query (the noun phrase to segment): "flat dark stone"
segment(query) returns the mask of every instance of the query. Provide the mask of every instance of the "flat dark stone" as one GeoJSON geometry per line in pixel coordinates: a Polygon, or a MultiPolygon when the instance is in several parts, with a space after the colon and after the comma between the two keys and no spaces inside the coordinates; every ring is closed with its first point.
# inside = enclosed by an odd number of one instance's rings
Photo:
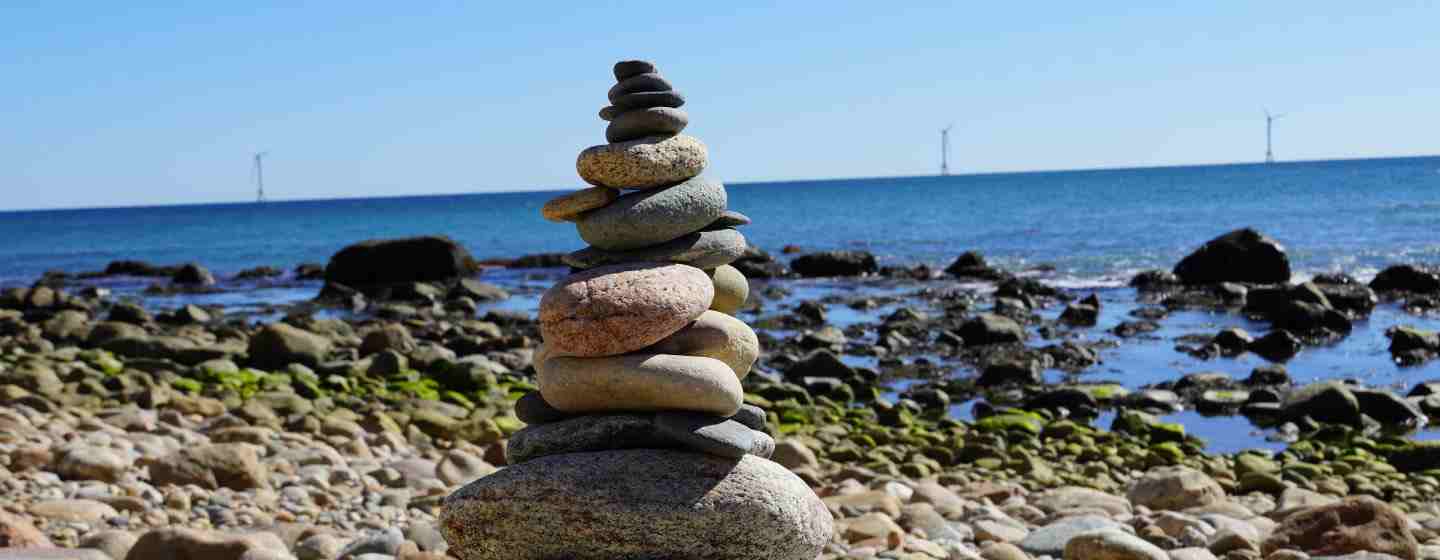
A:
{"type": "Polygon", "coordinates": [[[614,100],[626,94],[646,92],[669,92],[675,90],[670,83],[657,73],[647,73],[630,77],[614,85],[607,93],[608,99],[614,100]]]}
{"type": "Polygon", "coordinates": [[[641,110],[628,111],[615,118],[606,129],[606,140],[611,143],[628,141],[650,136],[676,134],[684,130],[688,123],[688,116],[684,111],[667,107],[654,107],[641,110]]]}
{"type": "Polygon", "coordinates": [[[723,214],[712,223],[705,228],[706,231],[738,227],[751,224],[751,219],[747,216],[739,212],[731,210],[726,210],[723,214]]]}
{"type": "Polygon", "coordinates": [[[647,73],[652,73],[656,72],[656,67],[653,62],[642,60],[626,60],[615,63],[613,70],[614,75],[617,81],[622,81],[632,76],[647,73]]]}
{"type": "Polygon", "coordinates": [[[567,254],[563,259],[566,264],[578,269],[587,269],[607,265],[634,262],[671,262],[688,264],[705,270],[733,262],[743,255],[748,245],[743,235],[734,229],[726,228],[720,230],[697,232],[658,245],[630,251],[611,251],[590,247],[567,254]]]}
{"type": "Polygon", "coordinates": [[[523,422],[530,425],[546,424],[568,419],[574,417],[574,415],[556,409],[543,399],[539,391],[531,391],[517,400],[514,406],[516,416],[523,422]]]}
{"type": "Polygon", "coordinates": [[[605,106],[599,112],[599,117],[603,120],[608,122],[613,120],[620,114],[621,110],[614,106],[605,106]]]}
{"type": "Polygon", "coordinates": [[[671,91],[667,92],[640,92],[627,94],[612,100],[612,104],[620,110],[625,111],[657,107],[663,107],[678,108],[684,105],[685,101],[684,97],[679,91],[671,91]]]}
{"type": "Polygon", "coordinates": [[[725,418],[690,412],[662,412],[655,415],[655,425],[658,431],[666,435],[686,448],[712,455],[737,459],[749,454],[754,444],[754,431],[738,422],[725,418]]]}
{"type": "Polygon", "coordinates": [[[767,417],[766,412],[762,409],[754,405],[748,404],[742,404],[739,410],[731,419],[754,430],[763,432],[765,430],[767,417]]]}
{"type": "Polygon", "coordinates": [[[679,445],[669,436],[658,430],[652,414],[616,414],[612,415],[590,415],[575,417],[555,422],[528,426],[512,435],[507,444],[507,460],[513,465],[546,456],[570,453],[603,451],[623,449],[659,449],[674,448],[679,445]]]}

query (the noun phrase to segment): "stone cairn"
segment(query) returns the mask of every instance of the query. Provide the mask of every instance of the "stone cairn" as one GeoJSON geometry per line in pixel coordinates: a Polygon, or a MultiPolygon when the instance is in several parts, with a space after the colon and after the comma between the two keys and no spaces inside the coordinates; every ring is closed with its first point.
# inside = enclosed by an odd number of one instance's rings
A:
{"type": "Polygon", "coordinates": [[[516,402],[517,416],[529,425],[508,440],[509,467],[464,487],[446,499],[441,526],[453,554],[465,559],[719,559],[814,560],[832,536],[832,517],[806,483],[768,458],[774,448],[763,409],[744,404],[741,383],[760,353],[757,337],[750,327],[732,316],[748,298],[748,281],[730,264],[744,253],[747,241],[733,228],[750,223],[744,215],[728,210],[724,184],[703,174],[708,150],[698,139],[680,134],[688,122],[683,97],[647,61],[622,61],[613,67],[617,82],[599,116],[608,122],[606,144],[583,150],[576,164],[581,177],[593,186],[546,203],[541,214],[553,221],[573,221],[588,248],[567,255],[565,261],[578,270],[545,293],[539,306],[543,343],[534,356],[539,389],[516,402]]]}

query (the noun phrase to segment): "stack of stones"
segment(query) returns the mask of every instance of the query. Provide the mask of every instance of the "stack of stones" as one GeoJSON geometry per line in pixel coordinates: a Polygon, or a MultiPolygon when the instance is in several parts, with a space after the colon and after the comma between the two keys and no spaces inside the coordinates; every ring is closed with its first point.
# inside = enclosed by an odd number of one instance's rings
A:
{"type": "Polygon", "coordinates": [[[624,61],[615,65],[616,84],[609,92],[610,105],[601,110],[609,143],[583,150],[577,164],[580,175],[594,187],[552,200],[541,212],[548,220],[573,221],[589,247],[568,255],[565,261],[578,270],[545,293],[539,308],[544,343],[535,355],[539,389],[516,402],[516,414],[529,425],[508,441],[509,467],[460,489],[446,500],[442,526],[453,553],[465,559],[601,559],[644,558],[814,560],[833,533],[831,515],[805,482],[767,458],[774,449],[763,410],[743,403],[742,379],[749,374],[760,350],[752,328],[733,316],[748,297],[748,281],[729,264],[743,254],[747,241],[734,229],[750,220],[728,210],[725,186],[704,174],[708,151],[698,139],[680,134],[689,119],[679,108],[685,100],[647,61],[624,61]]]}

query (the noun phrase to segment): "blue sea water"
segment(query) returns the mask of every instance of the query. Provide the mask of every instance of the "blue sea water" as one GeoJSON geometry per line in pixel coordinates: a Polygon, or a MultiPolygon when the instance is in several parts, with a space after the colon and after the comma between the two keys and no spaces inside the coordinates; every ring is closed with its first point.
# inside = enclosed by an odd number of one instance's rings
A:
{"type": "MultiPolygon", "coordinates": [[[[874,252],[884,263],[945,265],[963,250],[979,250],[1001,267],[1019,270],[1046,264],[1055,268],[1041,279],[1081,293],[1096,292],[1106,304],[1098,326],[1083,337],[1115,339],[1106,332],[1136,307],[1134,291],[1123,285],[1136,270],[1169,267],[1209,238],[1239,227],[1254,226],[1285,244],[1299,278],[1321,272],[1345,272],[1366,280],[1386,265],[1405,262],[1440,263],[1440,157],[1294,163],[836,180],[729,185],[729,206],[750,216],[755,223],[741,230],[753,243],[777,255],[788,244],[807,250],[862,249],[874,252]]],[[[15,212],[0,212],[0,287],[26,285],[46,271],[98,271],[112,260],[135,259],[161,264],[200,262],[223,278],[249,267],[268,265],[288,269],[303,262],[323,263],[344,245],[363,239],[428,234],[448,234],[481,259],[575,250],[583,246],[572,226],[543,221],[538,210],[555,192],[527,192],[471,195],[15,212]]],[[[1082,375],[1082,381],[1116,381],[1133,388],[1197,371],[1220,371],[1238,378],[1265,362],[1254,356],[1203,361],[1174,350],[1175,338],[1237,326],[1262,334],[1267,326],[1228,314],[1181,312],[1162,322],[1163,330],[1102,353],[1103,364],[1082,375]]],[[[1440,362],[1402,369],[1390,362],[1384,330],[1399,323],[1440,330],[1440,318],[1410,316],[1393,305],[1382,305],[1347,338],[1329,347],[1307,349],[1288,364],[1296,381],[1342,378],[1403,390],[1417,381],[1440,378],[1440,362]]],[[[310,299],[319,283],[226,281],[219,294],[146,296],[145,303],[160,308],[196,301],[264,315],[267,304],[310,299]]],[[[766,305],[771,313],[800,300],[835,295],[902,294],[911,289],[878,281],[860,282],[786,281],[791,295],[766,305]]],[[[1206,418],[1186,412],[1175,417],[1223,451],[1266,444],[1242,418],[1206,418]]],[[[560,271],[488,271],[485,277],[518,295],[497,306],[533,311],[539,293],[560,275],[560,271]]],[[[832,324],[873,323],[900,304],[861,311],[830,305],[832,324]]],[[[137,295],[149,280],[120,278],[97,281],[123,295],[137,295]]],[[[954,375],[974,374],[957,366],[954,375]]]]}

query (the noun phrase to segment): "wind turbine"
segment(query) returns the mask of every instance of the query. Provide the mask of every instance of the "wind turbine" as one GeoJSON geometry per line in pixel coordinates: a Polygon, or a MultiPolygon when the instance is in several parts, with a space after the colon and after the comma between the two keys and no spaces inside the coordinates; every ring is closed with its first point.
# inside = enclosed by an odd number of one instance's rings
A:
{"type": "Polygon", "coordinates": [[[948,168],[948,133],[953,128],[953,124],[952,124],[940,130],[941,136],[941,156],[940,175],[945,176],[949,175],[948,168]]]}
{"type": "Polygon", "coordinates": [[[1272,134],[1273,122],[1284,117],[1284,114],[1276,115],[1272,115],[1267,109],[1264,110],[1266,118],[1266,157],[1265,162],[1268,164],[1274,163],[1274,158],[1272,148],[1272,134]]]}

